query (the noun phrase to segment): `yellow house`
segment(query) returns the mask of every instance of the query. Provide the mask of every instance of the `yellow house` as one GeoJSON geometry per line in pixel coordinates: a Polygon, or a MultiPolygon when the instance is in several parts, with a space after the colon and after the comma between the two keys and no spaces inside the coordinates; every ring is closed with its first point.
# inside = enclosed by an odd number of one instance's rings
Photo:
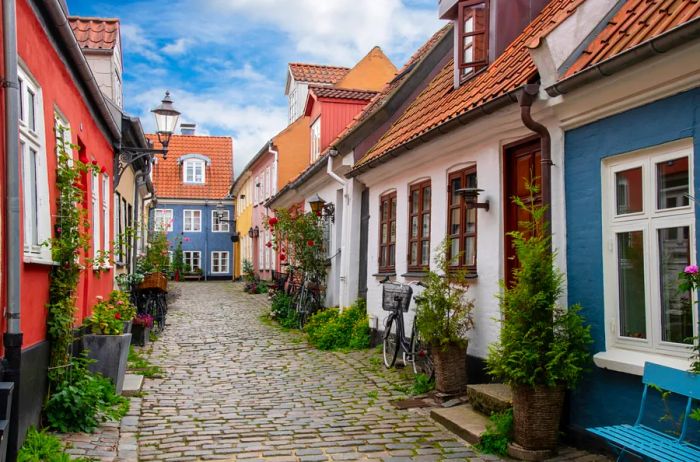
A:
{"type": "Polygon", "coordinates": [[[243,264],[244,260],[252,261],[253,255],[253,240],[247,235],[252,226],[253,196],[252,174],[251,170],[245,170],[233,184],[230,191],[230,195],[235,198],[235,226],[238,239],[233,245],[234,264],[233,265],[233,278],[237,279],[242,276],[243,264]]]}

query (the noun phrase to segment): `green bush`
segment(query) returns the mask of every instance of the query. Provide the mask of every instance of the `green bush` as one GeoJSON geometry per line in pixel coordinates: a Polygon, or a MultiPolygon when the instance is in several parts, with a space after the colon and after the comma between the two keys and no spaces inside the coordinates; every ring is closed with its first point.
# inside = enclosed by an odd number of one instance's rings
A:
{"type": "Polygon", "coordinates": [[[271,318],[277,320],[282,327],[289,328],[293,328],[298,326],[298,319],[296,311],[294,307],[292,297],[283,292],[278,292],[273,296],[271,306],[271,312],[270,314],[271,318]]]}
{"type": "Polygon", "coordinates": [[[87,369],[88,360],[84,358],[73,358],[70,372],[66,376],[66,380],[60,383],[52,393],[46,404],[45,411],[49,427],[63,433],[72,432],[92,432],[100,423],[110,420],[119,420],[125,415],[129,407],[129,403],[127,399],[116,394],[116,390],[110,380],[98,374],[90,373],[87,369]]]}
{"type": "Polygon", "coordinates": [[[435,386],[435,381],[429,376],[420,372],[419,374],[415,375],[414,383],[410,393],[413,395],[421,395],[429,392],[433,390],[435,386]]]}
{"type": "Polygon", "coordinates": [[[513,429],[513,412],[511,408],[509,410],[491,415],[490,419],[478,445],[478,449],[484,452],[502,456],[506,456],[508,443],[512,441],[513,429]]]}
{"type": "Polygon", "coordinates": [[[71,462],[70,456],[66,454],[62,443],[57,437],[44,432],[40,432],[32,427],[28,431],[24,444],[20,449],[17,455],[17,462],[71,462]]]}
{"type": "Polygon", "coordinates": [[[368,348],[370,344],[370,329],[364,300],[358,300],[354,305],[342,311],[337,308],[330,308],[314,314],[306,325],[305,330],[312,345],[323,350],[358,349],[368,348]]]}

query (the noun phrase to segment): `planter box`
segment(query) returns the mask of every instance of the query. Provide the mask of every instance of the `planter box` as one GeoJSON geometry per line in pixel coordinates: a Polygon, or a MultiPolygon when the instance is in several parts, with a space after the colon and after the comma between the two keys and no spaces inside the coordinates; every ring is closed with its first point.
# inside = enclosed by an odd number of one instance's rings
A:
{"type": "Polygon", "coordinates": [[[83,336],[83,346],[86,351],[89,358],[96,361],[87,368],[94,373],[99,373],[111,380],[115,386],[117,393],[121,393],[128,360],[129,348],[131,341],[132,334],[127,333],[122,335],[97,335],[91,334],[83,336]]]}
{"type": "Polygon", "coordinates": [[[129,321],[123,321],[124,325],[123,333],[131,333],[132,331],[132,322],[131,320],[129,321]]]}
{"type": "Polygon", "coordinates": [[[148,345],[151,328],[146,327],[137,325],[132,325],[132,335],[131,344],[134,345],[143,347],[148,345]]]}

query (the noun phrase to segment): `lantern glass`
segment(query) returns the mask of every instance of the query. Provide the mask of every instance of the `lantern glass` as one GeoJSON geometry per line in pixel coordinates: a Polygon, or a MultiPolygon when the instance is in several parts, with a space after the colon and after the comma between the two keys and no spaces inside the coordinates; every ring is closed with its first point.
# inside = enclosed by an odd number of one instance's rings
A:
{"type": "Polygon", "coordinates": [[[313,213],[317,215],[321,212],[325,204],[325,201],[317,194],[316,194],[308,200],[313,213]]]}
{"type": "Polygon", "coordinates": [[[174,133],[180,114],[180,112],[176,110],[170,97],[169,91],[165,95],[160,105],[151,111],[154,115],[158,134],[164,139],[166,144],[170,137],[174,133]]]}

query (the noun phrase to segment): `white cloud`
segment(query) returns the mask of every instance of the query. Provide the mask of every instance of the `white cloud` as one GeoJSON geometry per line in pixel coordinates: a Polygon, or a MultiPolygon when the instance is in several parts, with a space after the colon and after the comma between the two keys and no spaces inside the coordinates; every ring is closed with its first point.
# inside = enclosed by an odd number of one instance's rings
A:
{"type": "Polygon", "coordinates": [[[162,49],[163,52],[169,55],[173,56],[181,54],[185,52],[190,42],[187,38],[179,38],[173,42],[166,45],[162,49]]]}
{"type": "Polygon", "coordinates": [[[145,31],[140,26],[133,24],[122,24],[120,28],[122,37],[124,40],[124,49],[130,53],[134,53],[142,56],[145,58],[155,62],[162,62],[163,60],[162,56],[157,51],[157,47],[155,43],[146,37],[145,31]]]}

